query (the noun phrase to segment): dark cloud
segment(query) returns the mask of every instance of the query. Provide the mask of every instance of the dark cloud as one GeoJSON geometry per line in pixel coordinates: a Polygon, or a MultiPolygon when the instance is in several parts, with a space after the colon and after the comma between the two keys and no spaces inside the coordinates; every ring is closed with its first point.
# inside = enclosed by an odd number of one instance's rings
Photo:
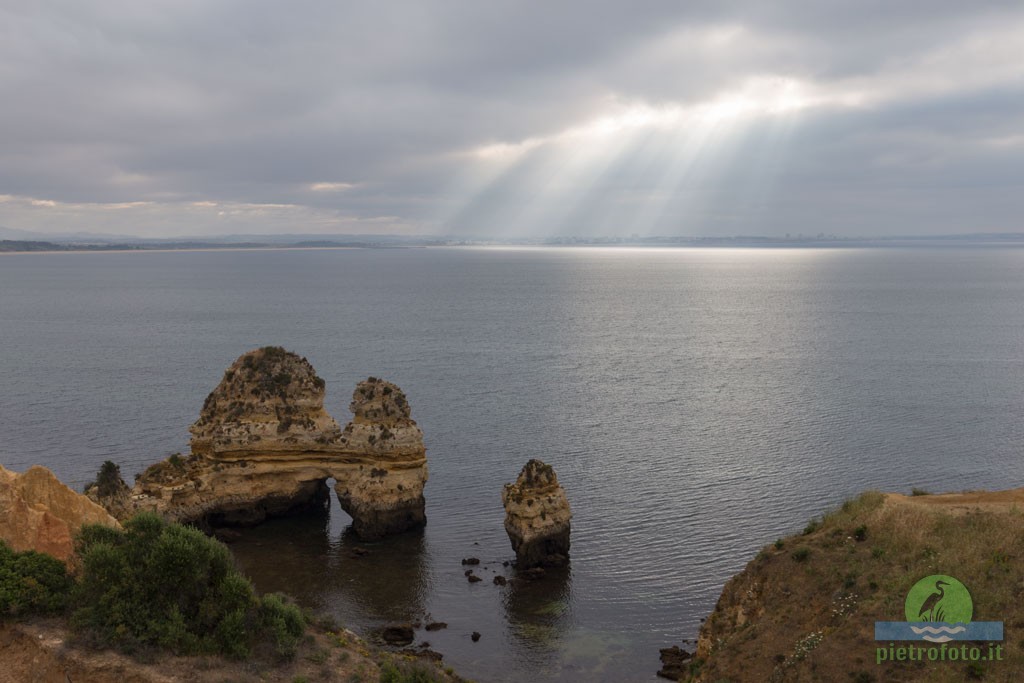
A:
{"type": "Polygon", "coordinates": [[[912,2],[559,2],[409,2],[405,3],[134,1],[0,3],[0,222],[14,228],[158,234],[285,231],[411,231],[478,235],[769,232],[919,233],[1017,229],[1022,205],[1014,186],[1024,159],[1024,12],[1014,3],[912,2]],[[634,126],[631,116],[690,110],[732,98],[752,100],[785,87],[798,82],[806,106],[787,116],[760,116],[701,131],[687,118],[634,126]]]}

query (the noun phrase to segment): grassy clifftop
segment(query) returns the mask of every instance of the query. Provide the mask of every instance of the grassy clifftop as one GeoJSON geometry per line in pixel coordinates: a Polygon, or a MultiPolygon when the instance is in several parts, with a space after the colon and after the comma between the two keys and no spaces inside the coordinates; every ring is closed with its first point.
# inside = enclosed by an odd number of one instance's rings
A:
{"type": "MultiPolygon", "coordinates": [[[[810,523],[803,533],[782,539],[763,549],[747,567],[727,583],[716,607],[701,630],[697,653],[687,674],[695,681],[830,681],[1017,681],[1024,680],[1024,489],[1003,492],[906,496],[869,492],[810,523]],[[878,648],[890,643],[874,641],[874,621],[905,621],[904,604],[908,591],[921,578],[939,574],[956,577],[971,591],[975,621],[1004,621],[1002,660],[932,661],[928,659],[878,662],[878,648]]],[[[968,643],[986,655],[990,652],[986,643],[968,643]]],[[[921,642],[894,644],[939,647],[921,642]]],[[[945,648],[960,647],[963,643],[952,642],[945,648]]]]}

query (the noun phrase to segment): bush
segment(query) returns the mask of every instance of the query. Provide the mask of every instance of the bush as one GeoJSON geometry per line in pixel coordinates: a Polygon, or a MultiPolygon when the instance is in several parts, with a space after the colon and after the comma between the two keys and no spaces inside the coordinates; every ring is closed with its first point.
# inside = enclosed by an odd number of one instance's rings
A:
{"type": "Polygon", "coordinates": [[[292,656],[304,625],[299,611],[273,595],[258,601],[250,582],[237,571],[226,547],[193,528],[167,523],[153,513],[141,513],[127,522],[124,531],[93,525],[83,527],[75,546],[82,562],[82,577],[74,595],[77,607],[72,616],[72,625],[100,644],[130,651],[155,645],[182,654],[224,654],[238,659],[250,656],[254,644],[269,641],[278,657],[292,656]]]}
{"type": "Polygon", "coordinates": [[[287,660],[293,658],[305,629],[305,620],[300,609],[295,605],[287,601],[286,595],[278,594],[268,594],[261,599],[257,612],[257,635],[273,648],[273,653],[277,658],[287,660]]]}
{"type": "Polygon", "coordinates": [[[113,462],[108,460],[103,462],[95,480],[86,485],[85,490],[87,491],[95,486],[100,497],[110,497],[116,495],[124,485],[119,466],[113,462]]]}
{"type": "Polygon", "coordinates": [[[36,614],[51,614],[63,612],[68,606],[73,583],[63,563],[51,556],[33,551],[16,552],[0,540],[0,618],[36,614]]]}
{"type": "Polygon", "coordinates": [[[418,665],[412,664],[405,664],[398,666],[393,662],[387,662],[381,667],[379,681],[381,683],[437,683],[438,679],[432,672],[418,665]]]}

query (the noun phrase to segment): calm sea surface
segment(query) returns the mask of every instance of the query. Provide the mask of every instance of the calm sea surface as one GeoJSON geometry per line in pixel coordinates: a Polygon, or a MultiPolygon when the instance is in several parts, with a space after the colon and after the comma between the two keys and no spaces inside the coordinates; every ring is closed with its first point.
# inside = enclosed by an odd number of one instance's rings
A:
{"type": "Polygon", "coordinates": [[[356,381],[375,374],[403,387],[426,437],[430,467],[425,532],[365,545],[372,554],[353,559],[346,518],[334,502],[329,515],[279,520],[251,530],[231,548],[261,590],[283,590],[364,634],[385,623],[430,617],[449,623],[448,630],[418,634],[463,675],[488,681],[653,681],[660,648],[694,637],[724,583],[764,545],[863,489],[1017,487],[1024,479],[1024,249],[638,250],[537,248],[26,254],[0,257],[0,463],[17,470],[39,462],[80,488],[106,458],[119,462],[127,477],[188,444],[187,428],[226,367],[245,350],[275,343],[307,356],[328,385],[327,408],[343,424],[356,381]],[[572,570],[541,582],[499,589],[488,578],[513,556],[502,525],[501,489],[532,456],[554,465],[573,505],[572,570]],[[481,557],[485,582],[467,584],[460,559],[481,557]]]}

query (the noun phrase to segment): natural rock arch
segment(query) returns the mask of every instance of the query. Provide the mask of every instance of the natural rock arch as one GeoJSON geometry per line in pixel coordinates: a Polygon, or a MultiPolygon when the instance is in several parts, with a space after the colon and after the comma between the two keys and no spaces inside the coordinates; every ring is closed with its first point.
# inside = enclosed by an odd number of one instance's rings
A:
{"type": "Polygon", "coordinates": [[[199,419],[191,426],[191,456],[174,456],[151,467],[135,482],[131,509],[154,509],[170,519],[204,525],[246,524],[324,504],[329,493],[326,481],[336,479],[335,490],[342,508],[352,517],[354,531],[367,540],[425,525],[423,489],[428,475],[422,432],[412,419],[405,395],[395,384],[372,377],[357,384],[350,406],[354,416],[342,430],[323,406],[326,385],[306,359],[279,347],[266,347],[245,353],[234,362],[205,401],[199,419]]]}

